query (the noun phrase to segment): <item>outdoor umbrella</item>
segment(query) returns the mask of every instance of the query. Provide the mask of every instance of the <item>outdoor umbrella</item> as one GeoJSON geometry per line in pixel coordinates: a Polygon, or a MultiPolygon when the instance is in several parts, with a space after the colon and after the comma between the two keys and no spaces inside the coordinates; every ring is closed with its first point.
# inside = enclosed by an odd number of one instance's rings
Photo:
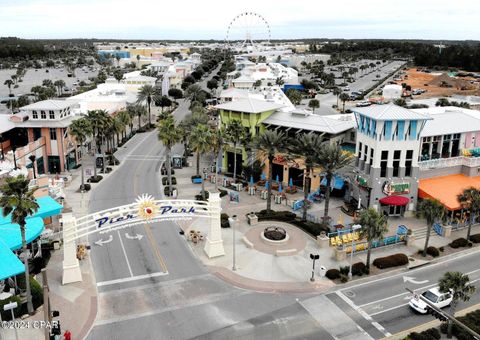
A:
{"type": "Polygon", "coordinates": [[[270,182],[266,181],[265,186],[266,189],[270,188],[269,187],[269,183],[270,182]]]}
{"type": "Polygon", "coordinates": [[[276,178],[276,182],[279,183],[279,176],[277,173],[276,178]]]}
{"type": "Polygon", "coordinates": [[[279,185],[278,192],[281,193],[282,193],[282,185],[280,182],[279,185]]]}
{"type": "Polygon", "coordinates": [[[289,186],[292,187],[293,187],[293,178],[290,178],[289,181],[289,186]]]}
{"type": "Polygon", "coordinates": [[[254,182],[253,176],[251,176],[250,179],[250,185],[253,186],[254,182]]]}
{"type": "Polygon", "coordinates": [[[263,172],[261,175],[261,180],[265,180],[266,178],[266,176],[263,172]]]}

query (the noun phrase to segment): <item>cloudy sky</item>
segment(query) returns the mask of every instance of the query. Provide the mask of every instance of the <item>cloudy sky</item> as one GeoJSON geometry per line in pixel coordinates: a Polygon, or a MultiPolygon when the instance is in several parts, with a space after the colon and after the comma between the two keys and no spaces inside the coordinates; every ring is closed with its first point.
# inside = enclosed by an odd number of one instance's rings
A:
{"type": "MultiPolygon", "coordinates": [[[[272,39],[307,38],[393,38],[463,40],[480,40],[480,0],[362,0],[302,0],[298,1],[270,0],[186,0],[182,1],[156,0],[0,0],[0,36],[15,36],[25,38],[92,38],[139,39],[224,39],[230,23],[235,16],[243,12],[255,12],[264,17],[270,26],[272,39]]],[[[267,36],[267,30],[259,19],[248,23],[253,38],[267,36]]],[[[247,23],[237,20],[232,25],[230,38],[244,38],[247,23]]]]}

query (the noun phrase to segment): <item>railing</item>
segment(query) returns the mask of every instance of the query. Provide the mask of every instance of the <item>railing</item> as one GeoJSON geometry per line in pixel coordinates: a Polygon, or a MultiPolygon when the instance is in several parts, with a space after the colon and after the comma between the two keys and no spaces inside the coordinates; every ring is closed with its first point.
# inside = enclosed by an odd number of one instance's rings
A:
{"type": "Polygon", "coordinates": [[[471,157],[457,156],[459,157],[443,158],[435,159],[423,161],[418,162],[420,170],[425,170],[439,168],[456,166],[461,165],[472,167],[480,166],[480,157],[471,157]]]}

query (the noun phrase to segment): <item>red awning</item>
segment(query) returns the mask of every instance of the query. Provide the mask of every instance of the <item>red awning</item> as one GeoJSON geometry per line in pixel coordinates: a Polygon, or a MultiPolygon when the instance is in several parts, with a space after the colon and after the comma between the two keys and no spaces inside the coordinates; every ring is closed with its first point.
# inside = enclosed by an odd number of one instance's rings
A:
{"type": "Polygon", "coordinates": [[[382,198],[378,201],[382,204],[387,205],[400,206],[404,206],[408,204],[409,203],[409,199],[407,197],[401,196],[389,196],[382,198]]]}

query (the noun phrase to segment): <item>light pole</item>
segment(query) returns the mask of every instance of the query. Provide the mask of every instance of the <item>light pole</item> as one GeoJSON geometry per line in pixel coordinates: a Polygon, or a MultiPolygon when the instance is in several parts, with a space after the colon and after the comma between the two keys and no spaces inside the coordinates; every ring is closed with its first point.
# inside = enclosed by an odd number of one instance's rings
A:
{"type": "MultiPolygon", "coordinates": [[[[18,307],[17,301],[16,303],[15,301],[4,305],[3,308],[4,311],[6,311],[10,310],[11,312],[13,324],[15,325],[15,320],[14,309],[18,307]]],[[[18,340],[19,339],[18,334],[17,327],[14,327],[15,332],[15,336],[16,340],[18,340]]]]}
{"type": "Polygon", "coordinates": [[[36,175],[35,164],[36,156],[32,154],[28,157],[31,162],[32,162],[32,166],[33,174],[34,179],[36,179],[36,175]]]}
{"type": "Polygon", "coordinates": [[[12,149],[14,161],[14,169],[17,170],[16,155],[15,156],[16,150],[16,146],[12,146],[12,149]]]}
{"type": "Polygon", "coordinates": [[[361,228],[361,225],[357,224],[356,224],[352,226],[352,243],[350,261],[350,266],[348,276],[349,279],[351,279],[353,275],[352,272],[353,259],[353,255],[355,247],[355,241],[353,237],[353,233],[361,228]]]}
{"type": "Polygon", "coordinates": [[[320,255],[316,254],[312,254],[311,252],[310,257],[313,260],[312,275],[310,279],[311,282],[314,282],[315,280],[314,274],[315,272],[315,261],[319,259],[320,257],[320,255]]]}
{"type": "Polygon", "coordinates": [[[0,133],[0,140],[1,156],[1,160],[4,160],[4,154],[3,143],[4,139],[3,141],[3,137],[0,133]]]}
{"type": "Polygon", "coordinates": [[[232,217],[228,218],[228,220],[229,224],[232,229],[233,241],[232,246],[233,246],[232,250],[233,254],[232,269],[234,271],[236,271],[236,259],[235,236],[235,226],[238,220],[237,219],[237,215],[233,215],[232,217]]]}

